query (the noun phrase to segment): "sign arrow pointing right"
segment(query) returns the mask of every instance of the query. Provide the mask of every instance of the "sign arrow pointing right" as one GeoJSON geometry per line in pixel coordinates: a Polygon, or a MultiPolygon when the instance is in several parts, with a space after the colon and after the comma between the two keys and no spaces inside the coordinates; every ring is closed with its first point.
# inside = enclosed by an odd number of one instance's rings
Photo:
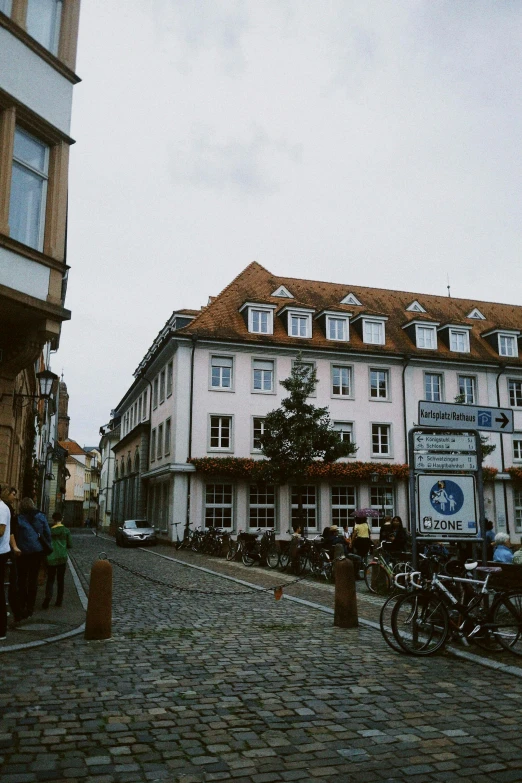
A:
{"type": "Polygon", "coordinates": [[[499,417],[495,418],[495,421],[501,423],[501,428],[503,429],[509,423],[509,419],[508,418],[503,411],[500,415],[500,419],[499,417]]]}

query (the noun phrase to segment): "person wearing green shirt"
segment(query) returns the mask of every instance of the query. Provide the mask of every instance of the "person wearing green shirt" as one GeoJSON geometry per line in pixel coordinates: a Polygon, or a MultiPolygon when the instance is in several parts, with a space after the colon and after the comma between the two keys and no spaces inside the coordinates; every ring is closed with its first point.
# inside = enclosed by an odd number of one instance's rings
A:
{"type": "Polygon", "coordinates": [[[45,598],[42,605],[42,609],[48,608],[52,598],[55,579],[57,582],[57,598],[55,606],[59,607],[62,605],[64,592],[64,580],[66,567],[68,556],[68,549],[72,548],[72,541],[70,531],[62,522],[62,516],[59,512],[55,512],[52,516],[53,523],[50,529],[52,540],[53,552],[47,556],[47,565],[48,573],[45,594],[45,598]]]}

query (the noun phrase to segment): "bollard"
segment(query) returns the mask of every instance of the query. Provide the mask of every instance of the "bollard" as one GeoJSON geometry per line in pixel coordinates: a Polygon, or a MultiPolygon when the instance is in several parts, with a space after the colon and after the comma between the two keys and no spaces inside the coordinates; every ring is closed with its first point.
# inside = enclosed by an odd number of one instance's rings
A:
{"type": "Polygon", "coordinates": [[[108,560],[99,559],[92,565],[90,580],[86,621],[84,639],[89,640],[102,640],[111,638],[112,612],[112,566],[108,560]]]}
{"type": "Polygon", "coordinates": [[[335,590],[334,613],[334,626],[342,628],[353,628],[358,627],[358,617],[354,569],[352,561],[348,559],[343,559],[335,561],[335,590]]]}

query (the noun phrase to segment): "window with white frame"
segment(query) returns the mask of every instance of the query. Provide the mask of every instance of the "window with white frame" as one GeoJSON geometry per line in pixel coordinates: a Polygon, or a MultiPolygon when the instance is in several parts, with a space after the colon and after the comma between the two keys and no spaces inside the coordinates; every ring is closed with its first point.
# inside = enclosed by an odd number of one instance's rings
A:
{"type": "Polygon", "coordinates": [[[138,423],[141,422],[142,418],[142,396],[140,396],[138,402],[138,423]]]}
{"type": "Polygon", "coordinates": [[[165,423],[165,435],[164,454],[169,456],[171,449],[171,418],[168,418],[165,423]]]}
{"type": "Polygon", "coordinates": [[[331,493],[332,523],[341,528],[348,525],[356,507],[356,490],[355,486],[344,485],[342,486],[331,486],[331,493]]]}
{"type": "Polygon", "coordinates": [[[162,456],[163,452],[163,434],[164,428],[163,424],[160,424],[158,428],[157,445],[157,457],[159,460],[162,456]]]}
{"type": "Polygon", "coordinates": [[[276,503],[275,486],[271,485],[250,485],[249,496],[249,526],[251,529],[264,528],[275,528],[276,518],[276,503]]]}
{"type": "Polygon", "coordinates": [[[159,377],[160,378],[159,389],[159,402],[160,404],[164,402],[165,400],[165,387],[166,375],[165,370],[162,370],[159,377]]]}
{"type": "Polygon", "coordinates": [[[391,443],[390,432],[391,428],[389,424],[371,424],[372,446],[372,454],[375,456],[391,456],[391,443]]]}
{"type": "Polygon", "coordinates": [[[148,415],[147,407],[148,399],[148,389],[146,389],[143,394],[143,419],[146,419],[148,415]]]}
{"type": "Polygon", "coordinates": [[[273,310],[253,308],[249,308],[249,331],[252,333],[269,334],[273,334],[273,310]]]}
{"type": "Polygon", "coordinates": [[[498,334],[499,355],[501,356],[514,357],[518,355],[515,335],[498,334]]]}
{"type": "Polygon", "coordinates": [[[522,460],[522,435],[521,431],[513,434],[513,459],[518,461],[522,460]]]}
{"type": "Polygon", "coordinates": [[[48,178],[49,168],[49,147],[25,131],[17,127],[15,131],[9,216],[10,236],[22,243],[39,251],[43,249],[48,178]]]}
{"type": "Polygon", "coordinates": [[[210,449],[231,450],[232,426],[232,416],[210,416],[210,449]]]}
{"type": "Polygon", "coordinates": [[[332,396],[348,397],[352,396],[352,367],[343,365],[337,365],[333,364],[331,369],[332,375],[332,396]]]}
{"type": "Polygon", "coordinates": [[[522,407],[522,380],[509,379],[508,381],[509,403],[511,407],[522,407]]]}
{"type": "Polygon", "coordinates": [[[262,435],[264,434],[265,422],[264,418],[258,417],[254,417],[252,421],[253,421],[252,430],[252,451],[261,451],[262,447],[261,440],[262,435]]]}
{"type": "Polygon", "coordinates": [[[303,338],[307,338],[311,337],[311,316],[307,314],[289,313],[289,336],[303,338]]]}
{"type": "Polygon", "coordinates": [[[232,386],[233,358],[229,356],[216,356],[214,354],[211,358],[211,389],[231,390],[232,386]]]}
{"type": "Polygon", "coordinates": [[[363,319],[363,342],[370,344],[378,344],[380,345],[385,344],[385,326],[384,322],[370,319],[363,319]]]}
{"type": "Polygon", "coordinates": [[[450,344],[450,349],[451,351],[464,353],[469,352],[469,334],[467,330],[451,329],[449,330],[450,344]]]}
{"type": "Polygon", "coordinates": [[[338,421],[333,422],[333,427],[335,431],[339,432],[342,442],[353,443],[353,422],[338,421]]]}
{"type": "Polygon", "coordinates": [[[207,484],[205,488],[205,528],[215,527],[232,528],[233,508],[233,486],[229,483],[207,484]]]}
{"type": "Polygon", "coordinates": [[[437,373],[425,373],[424,378],[424,388],[425,400],[430,401],[438,402],[442,401],[442,375],[437,373]]]}
{"type": "Polygon", "coordinates": [[[153,429],[151,433],[150,459],[151,462],[154,462],[156,458],[156,435],[157,437],[156,429],[153,429]]]}
{"type": "Polygon", "coordinates": [[[394,502],[394,497],[393,488],[385,485],[377,485],[371,486],[370,495],[370,507],[379,512],[379,519],[374,518],[372,521],[374,525],[379,525],[386,516],[392,517],[395,515],[394,502]]]}
{"type": "Polygon", "coordinates": [[[430,326],[416,325],[416,344],[419,349],[436,349],[437,347],[436,327],[430,326]]]}
{"type": "Polygon", "coordinates": [[[468,404],[474,404],[476,401],[476,379],[474,376],[470,376],[458,375],[459,395],[462,402],[468,404]]]}
{"type": "Polygon", "coordinates": [[[173,363],[172,361],[167,364],[166,383],[166,393],[167,397],[172,396],[173,384],[173,363]]]}
{"type": "Polygon", "coordinates": [[[370,368],[370,399],[376,399],[387,400],[389,397],[389,371],[387,370],[374,369],[370,368]]]}
{"type": "Polygon", "coordinates": [[[43,46],[52,53],[56,55],[58,53],[62,7],[62,0],[27,0],[26,29],[29,35],[39,42],[43,46]]]}
{"type": "MultiPolygon", "coordinates": [[[[310,528],[316,528],[317,524],[317,489],[315,485],[304,485],[300,487],[302,503],[302,519],[305,527],[310,528]]],[[[293,526],[297,524],[299,520],[299,488],[294,485],[291,489],[291,520],[293,526]]]]}
{"type": "Polygon", "coordinates": [[[514,499],[515,521],[515,530],[520,533],[522,530],[522,489],[514,489],[514,499]]]}
{"type": "Polygon", "coordinates": [[[269,393],[274,391],[274,360],[254,359],[252,367],[253,375],[253,391],[258,392],[262,392],[269,393]]]}
{"type": "Polygon", "coordinates": [[[326,331],[327,339],[337,341],[348,341],[348,319],[343,317],[326,316],[327,327],[326,331]]]}
{"type": "Polygon", "coordinates": [[[153,409],[156,409],[158,406],[159,383],[159,380],[157,376],[154,380],[153,385],[153,409]]]}

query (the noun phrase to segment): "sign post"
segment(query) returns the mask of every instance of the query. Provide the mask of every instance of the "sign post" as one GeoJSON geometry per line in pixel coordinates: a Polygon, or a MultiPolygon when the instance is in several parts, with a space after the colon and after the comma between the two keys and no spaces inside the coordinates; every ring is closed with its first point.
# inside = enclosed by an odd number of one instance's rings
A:
{"type": "MultiPolygon", "coordinates": [[[[480,435],[476,428],[465,427],[435,429],[432,424],[430,428],[422,426],[412,428],[409,432],[410,491],[410,526],[412,537],[412,551],[414,566],[418,565],[418,543],[429,541],[482,543],[482,560],[486,563],[487,553],[485,534],[485,515],[483,491],[482,458],[480,435]]],[[[449,407],[462,410],[471,406],[454,405],[449,407]]],[[[419,412],[425,403],[419,402],[419,412]]]]}

